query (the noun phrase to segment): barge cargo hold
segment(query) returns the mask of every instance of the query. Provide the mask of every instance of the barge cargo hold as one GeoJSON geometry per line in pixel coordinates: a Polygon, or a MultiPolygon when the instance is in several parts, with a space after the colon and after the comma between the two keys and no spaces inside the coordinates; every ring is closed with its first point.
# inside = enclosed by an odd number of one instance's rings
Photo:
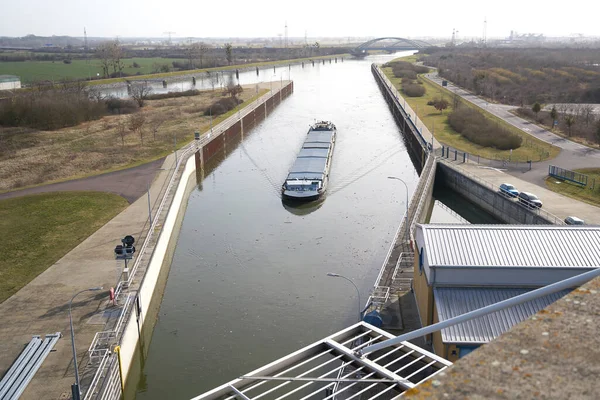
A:
{"type": "Polygon", "coordinates": [[[326,121],[321,121],[311,126],[307,134],[307,136],[294,164],[291,169],[285,182],[282,186],[282,196],[283,200],[305,202],[319,199],[325,192],[328,184],[331,161],[336,138],[336,128],[333,123],[326,121]]]}

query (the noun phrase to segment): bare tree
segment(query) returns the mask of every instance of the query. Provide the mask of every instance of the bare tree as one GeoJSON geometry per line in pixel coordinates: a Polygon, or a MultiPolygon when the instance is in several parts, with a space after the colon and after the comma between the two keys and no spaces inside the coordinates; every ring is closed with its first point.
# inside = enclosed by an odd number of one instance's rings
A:
{"type": "Polygon", "coordinates": [[[143,107],[144,103],[148,97],[152,92],[152,88],[148,81],[142,81],[140,82],[133,82],[131,85],[131,91],[130,95],[138,104],[140,108],[143,107]]]}
{"type": "Polygon", "coordinates": [[[582,116],[585,122],[585,123],[586,128],[593,119],[594,106],[590,104],[583,104],[581,105],[580,106],[581,116],[582,116]]]}
{"type": "Polygon", "coordinates": [[[143,127],[146,121],[145,117],[143,113],[140,112],[135,114],[130,115],[128,122],[128,126],[129,130],[140,135],[141,145],[144,146],[143,135],[143,127]]]}
{"type": "Polygon", "coordinates": [[[565,125],[566,124],[568,128],[568,135],[570,138],[572,130],[572,126],[575,125],[576,121],[576,117],[570,114],[568,114],[564,116],[565,125]]]}
{"type": "Polygon", "coordinates": [[[231,97],[235,99],[240,94],[244,91],[243,90],[242,86],[233,84],[234,83],[230,83],[227,87],[225,91],[231,97]]]}
{"type": "Polygon", "coordinates": [[[122,60],[124,56],[124,52],[118,40],[116,40],[110,43],[110,50],[111,62],[113,69],[114,74],[121,73],[124,67],[122,60]]]}
{"type": "Polygon", "coordinates": [[[210,83],[213,91],[215,90],[215,87],[218,83],[218,72],[210,73],[209,71],[205,72],[207,73],[209,80],[210,83]]]}
{"type": "Polygon", "coordinates": [[[111,43],[103,43],[96,47],[96,55],[100,60],[101,67],[103,72],[103,77],[107,78],[109,75],[109,70],[111,63],[112,56],[111,55],[111,43]]]}
{"type": "Polygon", "coordinates": [[[117,135],[120,136],[120,137],[122,141],[122,147],[124,147],[124,141],[126,134],[127,136],[126,124],[122,121],[118,123],[116,131],[117,131],[117,135]]]}
{"type": "Polygon", "coordinates": [[[194,62],[197,56],[199,45],[198,43],[191,43],[191,44],[185,47],[184,49],[184,53],[188,61],[188,66],[190,69],[194,69],[194,62]]]}
{"type": "Polygon", "coordinates": [[[203,68],[203,60],[210,47],[209,45],[203,42],[199,42],[198,45],[197,52],[197,56],[200,63],[200,68],[203,68]]]}
{"type": "Polygon", "coordinates": [[[226,58],[229,66],[230,64],[231,66],[232,58],[232,51],[233,47],[231,43],[226,43],[224,47],[225,49],[226,58]]]}
{"type": "Polygon", "coordinates": [[[153,138],[154,142],[156,140],[156,136],[161,125],[165,122],[165,118],[161,115],[157,115],[148,122],[153,134],[153,138]]]}
{"type": "Polygon", "coordinates": [[[535,102],[532,107],[532,111],[534,112],[536,116],[536,120],[538,120],[538,114],[541,110],[541,105],[537,102],[535,102]]]}
{"type": "Polygon", "coordinates": [[[449,105],[449,102],[443,98],[442,98],[434,101],[434,107],[438,110],[439,110],[441,114],[443,114],[443,110],[447,109],[449,105]]]}

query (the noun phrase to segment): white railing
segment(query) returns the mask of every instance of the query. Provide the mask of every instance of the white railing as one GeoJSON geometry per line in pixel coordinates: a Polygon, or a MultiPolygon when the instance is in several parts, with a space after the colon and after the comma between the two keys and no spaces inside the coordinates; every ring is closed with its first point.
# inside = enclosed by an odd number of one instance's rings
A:
{"type": "MultiPolygon", "coordinates": [[[[166,189],[150,226],[147,231],[146,237],[130,270],[128,280],[121,280],[117,285],[115,291],[115,299],[123,298],[123,291],[129,288],[133,282],[144,255],[153,238],[162,232],[162,227],[157,231],[160,216],[167,205],[169,196],[176,186],[177,173],[180,168],[194,152],[216,139],[219,135],[259,107],[264,105],[267,100],[281,93],[284,89],[293,84],[293,81],[288,81],[287,85],[281,86],[277,92],[270,91],[256,99],[253,107],[248,106],[238,111],[211,129],[210,133],[206,133],[198,140],[194,140],[181,149],[166,189]]],[[[110,400],[119,398],[121,394],[120,378],[111,351],[105,351],[101,357],[99,366],[85,395],[85,400],[93,399],[98,393],[102,395],[101,400],[110,400]],[[105,379],[100,379],[105,372],[107,374],[105,379]]],[[[100,346],[100,340],[112,335],[114,341],[118,341],[120,334],[131,311],[136,293],[128,293],[121,314],[113,331],[97,332],[91,345],[100,346]]],[[[90,354],[100,357],[100,348],[96,354],[94,347],[90,346],[90,354]]],[[[148,260],[152,258],[154,251],[154,247],[148,260]]],[[[145,274],[141,280],[139,286],[143,284],[145,274]]]]}

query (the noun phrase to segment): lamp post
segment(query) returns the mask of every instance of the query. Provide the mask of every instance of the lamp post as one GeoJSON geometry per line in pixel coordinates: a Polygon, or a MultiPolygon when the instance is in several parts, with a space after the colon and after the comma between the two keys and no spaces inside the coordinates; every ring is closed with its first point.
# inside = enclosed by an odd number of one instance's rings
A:
{"type": "Polygon", "coordinates": [[[406,210],[405,214],[406,220],[406,233],[407,241],[410,240],[409,232],[408,215],[409,204],[408,201],[408,187],[405,181],[400,178],[393,176],[388,176],[388,179],[392,179],[400,181],[404,184],[406,193],[406,210]]]}
{"type": "Polygon", "coordinates": [[[358,303],[358,311],[359,323],[362,319],[362,314],[360,297],[360,293],[358,288],[354,282],[350,279],[342,275],[335,273],[327,273],[327,276],[332,277],[342,278],[350,282],[355,288],[357,293],[358,303]]]}
{"type": "Polygon", "coordinates": [[[73,295],[69,302],[69,308],[70,330],[71,338],[73,355],[75,375],[75,383],[72,387],[72,394],[73,400],[80,400],[80,386],[76,351],[74,339],[74,332],[72,320],[72,312],[71,314],[72,303],[76,296],[82,293],[89,291],[98,291],[103,289],[103,287],[94,287],[87,289],[83,290],[73,295]]]}

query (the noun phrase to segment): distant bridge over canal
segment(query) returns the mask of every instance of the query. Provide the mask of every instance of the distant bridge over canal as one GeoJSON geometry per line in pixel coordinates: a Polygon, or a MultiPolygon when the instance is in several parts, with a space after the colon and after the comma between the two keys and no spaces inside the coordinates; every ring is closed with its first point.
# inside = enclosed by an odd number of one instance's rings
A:
{"type": "Polygon", "coordinates": [[[400,51],[417,50],[432,47],[432,45],[426,42],[419,40],[413,40],[397,37],[382,37],[373,39],[361,44],[351,51],[351,54],[355,57],[360,58],[365,57],[368,53],[368,51],[378,50],[379,51],[383,50],[391,53],[400,51]]]}

